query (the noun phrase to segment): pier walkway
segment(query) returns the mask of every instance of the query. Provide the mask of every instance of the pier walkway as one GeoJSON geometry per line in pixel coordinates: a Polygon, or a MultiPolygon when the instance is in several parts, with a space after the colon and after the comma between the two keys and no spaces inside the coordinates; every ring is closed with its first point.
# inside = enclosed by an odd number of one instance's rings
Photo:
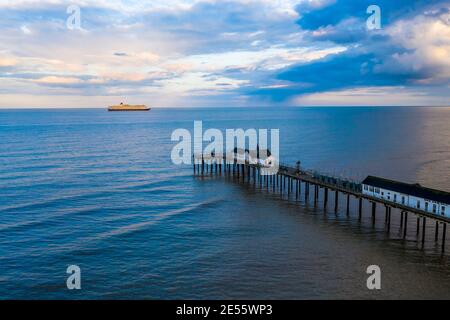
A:
{"type": "Polygon", "coordinates": [[[273,192],[286,193],[289,197],[294,197],[298,201],[304,197],[305,204],[312,202],[317,208],[320,198],[325,210],[328,206],[330,193],[334,193],[334,212],[338,212],[339,208],[340,194],[344,195],[347,215],[350,215],[350,205],[352,200],[356,200],[358,204],[358,211],[359,221],[362,217],[364,202],[369,202],[373,223],[375,224],[378,205],[384,206],[384,216],[387,232],[390,232],[393,208],[400,212],[400,227],[405,239],[408,231],[408,218],[411,213],[416,217],[416,233],[418,237],[421,231],[421,243],[425,244],[428,219],[434,222],[434,241],[441,241],[441,250],[445,252],[446,231],[450,218],[440,215],[431,213],[394,202],[369,196],[362,193],[362,187],[360,183],[349,180],[321,175],[315,172],[302,170],[298,167],[280,164],[277,172],[269,173],[267,167],[258,163],[251,163],[247,161],[239,161],[234,157],[234,163],[226,163],[226,155],[207,156],[193,155],[193,170],[196,175],[222,175],[234,176],[240,181],[254,184],[273,192]]]}

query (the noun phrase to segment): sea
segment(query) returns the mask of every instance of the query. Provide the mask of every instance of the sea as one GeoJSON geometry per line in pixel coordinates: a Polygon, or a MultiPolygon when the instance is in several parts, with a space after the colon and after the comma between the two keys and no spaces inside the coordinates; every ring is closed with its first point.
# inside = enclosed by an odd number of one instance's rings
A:
{"type": "Polygon", "coordinates": [[[416,233],[416,218],[411,213],[406,238],[400,229],[400,212],[393,211],[390,231],[385,227],[384,208],[378,207],[376,224],[372,224],[369,204],[365,202],[362,220],[358,220],[357,201],[351,201],[350,215],[345,215],[345,201],[341,200],[338,212],[334,213],[333,196],[327,209],[280,195],[229,177],[194,175],[192,164],[173,164],[171,153],[177,142],[170,139],[175,129],[186,129],[193,133],[194,121],[202,121],[203,129],[215,128],[225,133],[225,129],[279,129],[280,161],[292,165],[301,160],[301,167],[361,182],[368,174],[450,191],[450,107],[394,107],[186,108],[155,108],[148,112],[108,112],[104,109],[46,109],[0,110],[0,299],[450,299],[450,240],[442,254],[440,236],[435,242],[434,223],[428,220],[425,245],[416,233]],[[369,290],[367,267],[380,266],[381,290],[369,290]],[[74,265],[80,267],[80,290],[69,290],[67,268],[74,265]]]}

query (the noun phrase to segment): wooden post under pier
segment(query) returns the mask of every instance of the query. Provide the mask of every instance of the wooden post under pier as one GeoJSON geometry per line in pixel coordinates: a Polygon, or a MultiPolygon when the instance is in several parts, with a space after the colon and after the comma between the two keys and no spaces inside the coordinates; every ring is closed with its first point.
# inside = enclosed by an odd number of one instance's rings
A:
{"type": "Polygon", "coordinates": [[[335,192],[335,213],[339,212],[338,211],[339,201],[339,192],[337,189],[335,192]]]}
{"type": "Polygon", "coordinates": [[[425,242],[426,230],[426,217],[423,217],[422,235],[422,244],[423,246],[425,242]]]}
{"type": "Polygon", "coordinates": [[[372,202],[372,223],[375,224],[376,220],[376,202],[372,202]]]}
{"type": "Polygon", "coordinates": [[[404,213],[404,232],[403,237],[405,238],[407,234],[407,230],[408,218],[408,213],[406,210],[404,213]]]}
{"type": "Polygon", "coordinates": [[[350,194],[347,194],[347,199],[346,210],[346,214],[349,215],[350,213],[350,194]]]}
{"type": "Polygon", "coordinates": [[[319,192],[319,187],[318,185],[314,185],[314,206],[316,207],[318,202],[319,192]]]}
{"type": "Polygon", "coordinates": [[[387,219],[388,232],[390,232],[391,218],[391,213],[392,207],[387,207],[389,208],[388,211],[388,221],[387,219]]]}
{"type": "Polygon", "coordinates": [[[363,200],[360,196],[359,201],[359,210],[358,208],[359,212],[359,220],[363,219],[362,218],[362,202],[363,200]]]}
{"type": "Polygon", "coordinates": [[[301,198],[301,191],[302,189],[301,180],[299,180],[299,198],[301,198]]]}
{"type": "Polygon", "coordinates": [[[447,224],[445,223],[443,223],[443,228],[442,243],[442,252],[446,251],[445,250],[445,244],[446,232],[447,224]]]}
{"type": "Polygon", "coordinates": [[[309,197],[309,182],[305,182],[305,203],[308,203],[309,197]]]}
{"type": "Polygon", "coordinates": [[[290,197],[291,189],[291,178],[288,177],[287,180],[288,188],[287,186],[288,192],[288,198],[290,197]]]}
{"type": "Polygon", "coordinates": [[[436,221],[435,226],[435,239],[436,243],[438,241],[439,227],[439,221],[436,221]]]}
{"type": "Polygon", "coordinates": [[[400,224],[400,228],[403,228],[404,212],[405,211],[401,211],[401,219],[399,220],[401,220],[400,224]]]}
{"type": "Polygon", "coordinates": [[[419,235],[420,225],[420,216],[418,216],[417,219],[417,223],[416,234],[419,235]]]}
{"type": "Polygon", "coordinates": [[[205,163],[203,155],[202,156],[202,172],[201,170],[203,176],[205,168],[205,163]]]}

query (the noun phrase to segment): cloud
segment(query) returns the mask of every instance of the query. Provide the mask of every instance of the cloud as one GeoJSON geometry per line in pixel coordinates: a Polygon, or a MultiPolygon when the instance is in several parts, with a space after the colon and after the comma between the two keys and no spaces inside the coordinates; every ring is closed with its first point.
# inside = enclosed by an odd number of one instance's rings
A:
{"type": "Polygon", "coordinates": [[[299,62],[311,61],[346,49],[338,46],[328,46],[308,47],[306,43],[302,43],[301,35],[295,34],[299,29],[295,22],[298,16],[295,10],[296,1],[190,1],[180,1],[169,6],[163,1],[147,3],[130,2],[126,11],[121,12],[121,2],[102,2],[80,1],[83,31],[70,31],[65,28],[66,13],[63,9],[67,2],[54,0],[38,2],[28,1],[14,2],[7,10],[19,12],[26,17],[27,25],[34,33],[19,47],[13,45],[25,35],[18,33],[16,28],[6,27],[6,32],[0,35],[0,41],[15,49],[13,53],[18,62],[14,71],[6,76],[24,84],[20,87],[24,94],[35,89],[25,86],[30,83],[55,89],[59,87],[65,93],[72,89],[71,93],[88,95],[94,92],[106,94],[126,93],[135,94],[144,92],[164,95],[176,93],[182,95],[192,94],[209,96],[261,83],[263,75],[299,62]]]}
{"type": "Polygon", "coordinates": [[[22,25],[24,26],[20,26],[22,27],[20,28],[22,32],[26,35],[28,35],[32,34],[32,32],[26,25],[22,25]]]}
{"type": "MultiPolygon", "coordinates": [[[[346,98],[338,92],[357,92],[366,88],[406,88],[404,92],[432,92],[442,99],[448,96],[449,77],[449,5],[443,0],[417,0],[377,1],[382,11],[382,29],[370,32],[366,29],[367,7],[373,1],[329,0],[216,0],[131,1],[81,0],[76,2],[81,8],[82,30],[70,30],[66,29],[67,7],[73,1],[53,0],[0,0],[0,41],[3,49],[0,53],[0,93],[8,92],[25,96],[33,94],[46,95],[85,97],[94,96],[136,98],[148,97],[163,104],[172,105],[177,101],[190,99],[200,104],[225,105],[220,99],[245,104],[257,104],[261,101],[280,104],[304,101],[298,97],[336,96],[339,101],[346,98]]],[[[4,95],[0,97],[0,106],[9,104],[4,95]]],[[[355,95],[346,94],[349,101],[355,102],[355,95]]]]}
{"type": "Polygon", "coordinates": [[[81,80],[77,78],[73,77],[64,77],[52,76],[48,76],[46,77],[41,78],[34,80],[32,80],[36,83],[41,84],[56,85],[60,85],[77,84],[81,82],[81,80]]]}
{"type": "Polygon", "coordinates": [[[182,71],[188,70],[193,71],[216,72],[234,69],[243,71],[268,70],[273,70],[282,69],[293,64],[300,62],[306,62],[322,58],[330,54],[345,51],[345,47],[335,47],[327,49],[319,50],[311,48],[294,48],[270,47],[265,49],[254,51],[234,51],[190,56],[174,61],[174,64],[169,65],[169,69],[173,70],[182,71]]]}
{"type": "Polygon", "coordinates": [[[164,87],[167,92],[172,93],[177,93],[185,95],[187,94],[192,95],[215,95],[220,94],[224,91],[235,89],[240,87],[243,85],[248,84],[248,80],[240,80],[217,76],[213,76],[206,73],[198,72],[184,73],[181,77],[168,79],[157,81],[157,83],[164,87]]]}
{"type": "Polygon", "coordinates": [[[4,57],[0,56],[0,67],[8,67],[15,66],[17,62],[17,60],[13,58],[9,57],[4,57]]]}
{"type": "Polygon", "coordinates": [[[444,106],[448,104],[448,98],[443,91],[440,92],[436,90],[428,91],[421,88],[410,88],[402,86],[378,86],[374,87],[362,87],[317,93],[315,93],[293,96],[289,104],[297,106],[301,105],[314,106],[378,106],[382,105],[393,106],[444,106]]]}
{"type": "Polygon", "coordinates": [[[347,19],[354,18],[366,20],[368,16],[366,11],[369,6],[375,4],[381,8],[382,18],[382,25],[388,25],[399,19],[408,19],[420,12],[425,7],[429,7],[445,5],[445,0],[398,0],[394,1],[386,0],[379,0],[374,2],[373,0],[361,0],[357,1],[351,0],[324,0],[322,1],[312,2],[313,5],[308,1],[300,3],[297,8],[300,18],[298,22],[301,27],[305,30],[316,30],[321,27],[334,26],[347,19]]]}
{"type": "MultiPolygon", "coordinates": [[[[325,3],[317,9],[316,7],[305,7],[298,24],[308,32],[305,38],[320,42],[331,42],[347,46],[348,50],[338,54],[327,56],[323,59],[288,67],[277,74],[277,79],[291,84],[288,86],[277,88],[265,88],[253,91],[252,95],[269,97],[276,101],[287,101],[299,95],[309,95],[314,93],[335,92],[342,90],[371,87],[391,87],[395,86],[412,88],[423,87],[422,91],[431,86],[447,86],[450,82],[450,24],[448,3],[443,1],[417,2],[412,5],[403,1],[385,2],[380,3],[382,11],[387,12],[382,29],[373,31],[365,29],[363,6],[356,6],[353,1],[339,0],[325,3]]],[[[440,89],[439,94],[447,99],[449,94],[440,89]]]]}
{"type": "Polygon", "coordinates": [[[67,0],[0,0],[0,9],[17,10],[43,10],[51,8],[56,8],[67,7],[70,5],[75,4],[82,8],[91,8],[114,11],[129,15],[157,12],[158,13],[178,13],[192,11],[195,6],[211,5],[218,8],[220,3],[226,2],[237,7],[242,7],[243,4],[252,6],[257,5],[270,12],[275,16],[286,16],[284,15],[298,16],[295,7],[302,0],[247,0],[243,1],[237,0],[173,0],[169,1],[165,0],[153,0],[149,1],[131,0],[126,1],[116,0],[79,0],[75,1],[67,0]]]}
{"type": "Polygon", "coordinates": [[[440,11],[439,16],[431,15],[421,15],[409,20],[400,20],[388,28],[387,32],[390,36],[393,43],[406,49],[406,52],[395,53],[388,57],[383,65],[379,67],[379,71],[401,73],[418,74],[422,75],[418,81],[425,84],[439,83],[443,82],[448,84],[450,77],[450,11],[440,11]]]}

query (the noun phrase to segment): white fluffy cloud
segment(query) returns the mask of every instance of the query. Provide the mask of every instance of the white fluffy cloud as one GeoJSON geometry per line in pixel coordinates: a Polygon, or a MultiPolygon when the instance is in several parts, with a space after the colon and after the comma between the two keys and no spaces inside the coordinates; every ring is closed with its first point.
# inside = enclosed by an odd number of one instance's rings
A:
{"type": "MultiPolygon", "coordinates": [[[[54,7],[68,6],[74,4],[83,7],[91,7],[119,11],[123,13],[134,14],[155,11],[172,11],[189,10],[194,6],[198,4],[205,3],[213,4],[225,0],[161,0],[139,1],[103,0],[13,0],[0,0],[0,8],[17,10],[30,9],[44,9],[54,7]]],[[[227,0],[230,2],[234,2],[237,6],[249,4],[258,4],[265,10],[272,11],[274,14],[298,16],[295,8],[298,4],[303,3],[320,4],[325,0],[227,0]]]]}
{"type": "Polygon", "coordinates": [[[421,15],[409,20],[401,20],[388,28],[387,32],[392,38],[394,42],[408,50],[407,52],[393,55],[389,65],[386,66],[394,70],[399,68],[409,72],[425,72],[428,70],[433,73],[425,74],[425,78],[418,81],[421,83],[429,83],[445,81],[447,82],[450,77],[450,12],[438,15],[421,15]]]}
{"type": "MultiPolygon", "coordinates": [[[[16,92],[25,96],[31,93],[84,96],[100,95],[129,97],[144,95],[163,101],[165,96],[205,96],[218,95],[252,85],[260,85],[261,78],[258,74],[278,70],[299,62],[306,62],[321,58],[327,55],[343,51],[345,47],[331,46],[312,47],[303,42],[301,31],[295,23],[298,15],[294,7],[301,1],[285,0],[178,0],[168,1],[156,0],[143,2],[139,1],[112,1],[14,0],[0,0],[0,12],[12,12],[23,17],[24,23],[19,24],[13,19],[0,22],[0,42],[8,49],[0,53],[0,67],[10,67],[2,76],[10,81],[3,81],[3,92],[16,92]],[[72,3],[81,6],[82,30],[68,30],[64,22],[68,15],[64,9],[72,3]]],[[[1,99],[3,105],[8,106],[8,99],[1,99]]]]}
{"type": "MultiPolygon", "coordinates": [[[[247,97],[258,98],[249,92],[259,89],[287,89],[294,96],[298,94],[294,89],[309,85],[304,79],[281,80],[277,75],[290,67],[315,62],[328,56],[332,57],[358,46],[357,39],[352,44],[332,40],[333,27],[311,30],[302,30],[297,21],[306,11],[331,6],[336,0],[162,0],[140,1],[98,0],[0,0],[0,15],[4,18],[0,22],[0,107],[17,106],[21,97],[39,96],[39,99],[24,99],[23,106],[29,106],[30,101],[37,101],[45,106],[44,97],[52,97],[47,104],[70,105],[75,101],[98,102],[118,99],[127,101],[148,99],[164,105],[173,105],[182,98],[194,97],[197,103],[203,96],[209,105],[213,97],[246,101],[247,97]],[[81,6],[82,30],[70,30],[66,28],[67,8],[71,3],[81,6]]],[[[416,85],[444,83],[450,78],[450,35],[448,13],[422,13],[413,18],[407,17],[388,26],[382,31],[392,39],[392,43],[408,50],[392,54],[377,65],[378,71],[384,73],[424,73],[416,81],[416,85]]],[[[337,39],[361,19],[350,18],[333,28],[338,29],[337,39]]]]}
{"type": "Polygon", "coordinates": [[[10,67],[16,65],[17,61],[16,59],[11,57],[5,56],[2,57],[0,54],[0,67],[10,67]]]}

